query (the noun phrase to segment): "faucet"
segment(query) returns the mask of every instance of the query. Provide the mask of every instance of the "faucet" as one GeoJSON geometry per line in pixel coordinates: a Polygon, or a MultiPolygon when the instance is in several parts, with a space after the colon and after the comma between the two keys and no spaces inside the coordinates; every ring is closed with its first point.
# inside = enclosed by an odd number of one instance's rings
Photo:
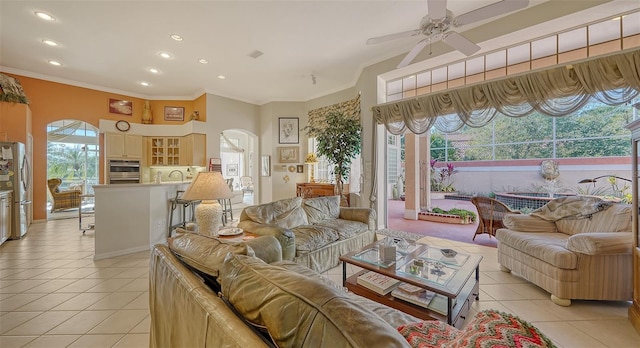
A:
{"type": "Polygon", "coordinates": [[[184,178],[184,174],[179,170],[172,170],[168,175],[168,177],[172,177],[172,174],[175,173],[179,173],[180,175],[181,182],[183,182],[184,178]]]}

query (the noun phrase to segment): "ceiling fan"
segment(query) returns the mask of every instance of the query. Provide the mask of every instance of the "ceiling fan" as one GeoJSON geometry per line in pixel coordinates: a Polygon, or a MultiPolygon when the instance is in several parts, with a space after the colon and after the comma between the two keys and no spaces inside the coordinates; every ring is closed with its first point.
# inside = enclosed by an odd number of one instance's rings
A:
{"type": "Polygon", "coordinates": [[[397,67],[400,68],[409,65],[424,48],[429,44],[441,40],[449,46],[469,56],[480,50],[480,47],[455,31],[450,31],[451,27],[458,27],[482,20],[502,14],[524,8],[528,6],[529,0],[503,0],[469,12],[456,16],[446,8],[447,0],[427,0],[428,13],[421,21],[418,29],[367,39],[366,45],[374,44],[405,37],[416,36],[421,34],[425,36],[404,58],[397,67]]]}

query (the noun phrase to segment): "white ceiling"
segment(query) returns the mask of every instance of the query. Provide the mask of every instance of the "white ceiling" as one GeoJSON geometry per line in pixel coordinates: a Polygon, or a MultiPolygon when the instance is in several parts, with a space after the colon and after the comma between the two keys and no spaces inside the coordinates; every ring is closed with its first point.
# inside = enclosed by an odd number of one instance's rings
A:
{"type": "MultiPolygon", "coordinates": [[[[410,37],[370,46],[364,45],[367,38],[415,29],[427,11],[426,1],[88,1],[14,1],[0,0],[0,70],[23,75],[150,99],[192,99],[206,92],[260,105],[272,101],[305,101],[353,86],[364,67],[394,57],[396,65],[421,38],[410,37]],[[57,19],[53,22],[46,22],[33,15],[36,10],[46,11],[57,19]],[[45,38],[59,42],[60,47],[51,47],[41,43],[45,38]],[[168,60],[157,56],[160,51],[170,52],[174,57],[168,60]],[[185,39],[179,43],[171,39],[170,34],[179,34],[185,39]],[[62,67],[53,67],[46,62],[52,59],[61,62],[62,67]],[[249,56],[255,49],[265,53],[256,59],[249,56]],[[147,71],[152,67],[159,69],[161,74],[155,75],[147,71]],[[210,62],[205,65],[198,63],[200,57],[210,62]],[[149,81],[150,87],[140,86],[141,81],[149,81]],[[226,76],[225,80],[217,79],[218,75],[226,76]]],[[[487,23],[475,23],[456,30],[478,44],[513,31],[607,2],[607,0],[531,0],[528,8],[487,23]]],[[[497,0],[449,0],[447,8],[458,15],[492,3],[497,0]]],[[[442,43],[433,45],[434,56],[450,51],[442,43]]],[[[423,52],[415,61],[434,57],[423,52]]],[[[630,0],[618,2],[638,4],[638,0],[630,0]]]]}

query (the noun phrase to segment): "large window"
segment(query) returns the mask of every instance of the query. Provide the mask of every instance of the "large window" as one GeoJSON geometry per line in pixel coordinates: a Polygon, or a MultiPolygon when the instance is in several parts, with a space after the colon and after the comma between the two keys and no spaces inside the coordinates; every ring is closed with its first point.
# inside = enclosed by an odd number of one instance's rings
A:
{"type": "Polygon", "coordinates": [[[630,133],[624,126],[636,118],[637,109],[629,105],[610,106],[594,101],[575,113],[562,117],[554,118],[535,113],[525,117],[515,118],[499,115],[486,127],[474,128],[466,126],[456,133],[447,134],[432,130],[431,151],[432,158],[443,161],[506,160],[516,159],[630,156],[629,139],[630,133]]]}

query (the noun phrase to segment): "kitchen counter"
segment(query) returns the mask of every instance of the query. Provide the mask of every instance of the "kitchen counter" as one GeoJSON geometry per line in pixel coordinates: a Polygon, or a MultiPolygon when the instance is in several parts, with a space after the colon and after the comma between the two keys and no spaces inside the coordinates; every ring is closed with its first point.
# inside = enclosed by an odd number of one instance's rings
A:
{"type": "Polygon", "coordinates": [[[153,244],[165,242],[168,235],[168,227],[170,208],[170,199],[175,198],[177,190],[186,190],[190,182],[171,181],[160,183],[120,184],[94,185],[95,199],[95,251],[94,260],[103,259],[148,250],[153,244]]]}

